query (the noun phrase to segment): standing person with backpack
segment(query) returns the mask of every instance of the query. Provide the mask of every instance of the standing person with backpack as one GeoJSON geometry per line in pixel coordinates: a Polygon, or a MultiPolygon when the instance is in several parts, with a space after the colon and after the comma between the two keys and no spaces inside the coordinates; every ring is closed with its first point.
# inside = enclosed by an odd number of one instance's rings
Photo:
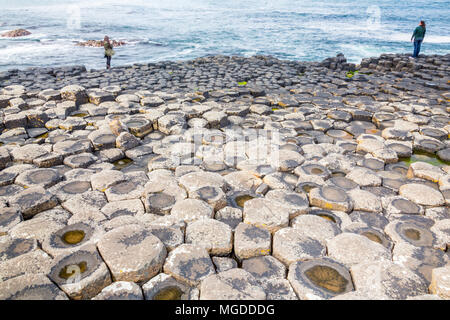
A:
{"type": "Polygon", "coordinates": [[[422,43],[425,36],[426,30],[426,26],[425,21],[421,20],[419,25],[414,31],[413,36],[412,34],[411,42],[414,41],[414,51],[412,57],[413,58],[417,58],[420,52],[421,46],[422,43]]]}
{"type": "Polygon", "coordinates": [[[110,69],[111,65],[111,59],[112,57],[115,53],[113,49],[113,46],[108,36],[105,36],[104,39],[103,43],[105,51],[106,65],[106,69],[110,69]]]}

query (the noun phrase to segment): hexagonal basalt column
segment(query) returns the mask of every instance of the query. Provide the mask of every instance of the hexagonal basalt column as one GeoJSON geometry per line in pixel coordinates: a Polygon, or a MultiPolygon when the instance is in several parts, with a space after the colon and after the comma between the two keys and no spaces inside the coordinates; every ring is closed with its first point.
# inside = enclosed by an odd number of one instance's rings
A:
{"type": "Polygon", "coordinates": [[[353,281],[356,290],[376,299],[403,300],[408,297],[426,294],[428,292],[426,282],[420,277],[412,271],[394,262],[385,260],[357,264],[350,268],[353,281]]]}
{"type": "Polygon", "coordinates": [[[298,296],[303,300],[329,299],[338,295],[353,291],[353,283],[349,271],[341,264],[329,258],[323,258],[321,259],[315,259],[307,261],[295,262],[289,266],[289,270],[288,279],[298,296]]]}
{"type": "Polygon", "coordinates": [[[17,238],[13,239],[9,238],[0,242],[0,263],[17,257],[30,252],[37,249],[37,243],[35,239],[21,239],[17,238]]]}
{"type": "Polygon", "coordinates": [[[161,273],[150,280],[142,286],[142,288],[146,300],[193,300],[198,294],[198,290],[185,285],[177,281],[173,277],[163,273],[161,273]]]}
{"type": "Polygon", "coordinates": [[[105,149],[114,148],[116,144],[116,136],[109,131],[108,130],[100,131],[102,130],[97,130],[93,132],[88,136],[88,137],[92,143],[95,149],[96,150],[100,150],[105,149]]]}
{"type": "Polygon", "coordinates": [[[111,278],[107,267],[100,257],[94,245],[86,245],[79,250],[67,255],[59,256],[54,262],[49,274],[50,279],[54,281],[71,299],[79,300],[90,299],[97,295],[105,287],[111,284],[111,278]]]}
{"type": "Polygon", "coordinates": [[[23,216],[25,219],[30,218],[36,214],[45,210],[50,209],[54,207],[58,204],[57,199],[43,188],[38,186],[31,188],[25,190],[12,197],[9,201],[10,205],[17,207],[21,211],[23,216]]]}
{"type": "Polygon", "coordinates": [[[96,157],[90,153],[80,153],[82,154],[73,155],[65,158],[63,162],[66,165],[72,168],[86,168],[93,164],[97,161],[97,157],[96,157]]]}
{"type": "Polygon", "coordinates": [[[290,211],[288,207],[281,206],[276,202],[271,201],[267,199],[260,198],[256,198],[245,202],[243,214],[244,220],[245,223],[252,224],[258,227],[266,229],[273,233],[282,228],[288,226],[289,222],[290,211]]]}
{"type": "Polygon", "coordinates": [[[257,279],[248,272],[242,269],[235,268],[209,277],[202,281],[201,286],[201,291],[200,300],[266,300],[266,294],[262,286],[258,283],[257,279]]]}
{"type": "Polygon", "coordinates": [[[243,223],[240,223],[237,227],[235,231],[234,240],[234,252],[238,259],[246,259],[258,256],[269,255],[271,251],[271,235],[269,231],[255,226],[243,223]]]}
{"type": "Polygon", "coordinates": [[[326,209],[332,210],[336,210],[340,211],[349,212],[353,209],[353,204],[350,198],[343,189],[338,188],[329,186],[324,186],[324,187],[312,189],[309,193],[309,198],[311,205],[326,209]]]}
{"type": "Polygon", "coordinates": [[[141,138],[145,136],[149,133],[153,131],[153,123],[149,121],[149,120],[142,117],[134,117],[136,118],[131,118],[123,123],[128,127],[128,128],[130,132],[131,133],[137,137],[141,138]]]}
{"type": "Polygon", "coordinates": [[[124,281],[143,282],[148,280],[159,272],[162,267],[167,253],[164,244],[148,230],[136,225],[129,225],[114,229],[105,234],[97,244],[99,251],[109,268],[115,281],[124,281]]]}
{"type": "Polygon", "coordinates": [[[0,299],[3,300],[68,300],[66,294],[61,290],[43,274],[30,274],[28,275],[23,275],[0,283],[0,299]]]}
{"type": "Polygon", "coordinates": [[[202,219],[188,224],[186,231],[186,243],[190,243],[204,246],[210,254],[217,255],[228,255],[232,250],[233,245],[232,240],[232,232],[230,227],[224,223],[213,219],[202,219]]]}
{"type": "Polygon", "coordinates": [[[361,263],[384,260],[391,260],[391,251],[381,244],[370,240],[368,237],[357,234],[349,233],[341,233],[332,239],[327,241],[327,249],[329,257],[338,261],[349,267],[361,263]]]}
{"type": "Polygon", "coordinates": [[[91,300],[142,300],[144,299],[143,295],[142,290],[136,283],[123,281],[117,281],[106,287],[96,296],[91,300]]]}
{"type": "Polygon", "coordinates": [[[54,144],[53,149],[53,151],[58,153],[64,156],[68,156],[85,152],[90,152],[92,148],[91,142],[87,139],[82,139],[84,140],[66,140],[60,141],[54,144]]]}
{"type": "Polygon", "coordinates": [[[59,230],[52,234],[42,243],[42,247],[44,251],[45,251],[53,256],[57,256],[63,254],[67,254],[75,251],[88,242],[94,239],[99,237],[99,234],[101,234],[100,230],[95,230],[87,224],[83,223],[78,223],[69,225],[59,230]]]}
{"type": "Polygon", "coordinates": [[[309,207],[309,203],[306,194],[302,193],[294,192],[290,192],[283,190],[270,190],[265,196],[265,198],[271,201],[277,202],[281,206],[285,207],[289,209],[289,219],[292,219],[299,215],[306,213],[309,207]]]}
{"type": "Polygon", "coordinates": [[[194,172],[183,175],[179,180],[180,185],[184,187],[188,192],[197,190],[199,188],[206,186],[215,186],[224,189],[226,183],[223,177],[217,173],[205,172],[194,172]]]}
{"type": "Polygon", "coordinates": [[[28,170],[18,175],[16,179],[16,183],[26,188],[35,187],[42,186],[40,187],[48,188],[54,185],[59,182],[62,178],[56,169],[43,168],[28,170]]]}
{"type": "Polygon", "coordinates": [[[65,100],[75,101],[74,102],[79,105],[83,104],[88,102],[88,97],[83,87],[78,85],[72,85],[64,87],[60,90],[61,98],[65,100]]]}
{"type": "Polygon", "coordinates": [[[399,189],[399,194],[404,197],[413,202],[420,205],[431,206],[440,206],[445,204],[445,200],[442,193],[424,184],[414,183],[403,184],[399,189]]]}
{"type": "Polygon", "coordinates": [[[412,245],[417,246],[432,246],[435,244],[436,240],[435,236],[429,229],[426,225],[410,220],[403,221],[401,220],[394,220],[387,225],[385,229],[386,234],[396,243],[406,242],[412,245]]]}
{"type": "Polygon", "coordinates": [[[190,198],[202,200],[206,202],[215,209],[213,211],[217,211],[227,206],[226,194],[218,187],[212,186],[206,186],[198,189],[194,191],[189,193],[190,198]]]}
{"type": "Polygon", "coordinates": [[[172,251],[169,254],[164,265],[164,272],[170,275],[184,284],[191,286],[196,286],[205,278],[215,273],[215,270],[212,262],[205,248],[199,246],[187,244],[183,244],[172,251]]]}
{"type": "Polygon", "coordinates": [[[88,191],[91,191],[91,184],[89,181],[77,180],[68,180],[59,183],[51,188],[50,187],[49,192],[53,194],[62,202],[66,201],[70,198],[78,194],[81,194],[88,191]]]}
{"type": "Polygon", "coordinates": [[[306,260],[323,257],[326,253],[326,249],[324,245],[317,240],[302,234],[299,230],[290,227],[279,230],[275,233],[273,241],[273,256],[282,262],[287,266],[296,261],[306,260]]]}
{"type": "Polygon", "coordinates": [[[171,216],[181,221],[189,222],[204,218],[213,218],[214,212],[213,208],[203,201],[195,199],[184,199],[176,202],[171,211],[171,216]]]}
{"type": "Polygon", "coordinates": [[[327,219],[325,219],[317,215],[305,214],[306,215],[301,215],[291,220],[291,226],[302,234],[317,240],[324,244],[325,244],[327,240],[331,239],[340,233],[341,231],[337,224],[327,219]]]}

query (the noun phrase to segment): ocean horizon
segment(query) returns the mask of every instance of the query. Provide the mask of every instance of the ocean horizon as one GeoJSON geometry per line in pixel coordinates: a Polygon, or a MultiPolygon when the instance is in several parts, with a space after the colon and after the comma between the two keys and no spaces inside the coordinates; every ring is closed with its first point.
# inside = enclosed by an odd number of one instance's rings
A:
{"type": "Polygon", "coordinates": [[[240,2],[233,0],[220,3],[210,0],[127,1],[126,5],[118,1],[66,1],[45,0],[38,3],[30,0],[20,0],[14,1],[0,0],[0,33],[20,28],[29,30],[32,35],[16,38],[0,38],[0,70],[72,65],[85,65],[88,69],[104,67],[103,48],[76,47],[78,41],[101,40],[107,34],[113,39],[126,41],[128,45],[116,49],[116,54],[113,58],[112,66],[171,60],[185,60],[215,54],[248,56],[257,55],[271,55],[280,59],[308,61],[319,61],[342,52],[351,63],[358,63],[365,57],[377,56],[382,53],[412,53],[411,35],[420,20],[427,20],[427,33],[422,49],[422,54],[446,54],[450,52],[450,37],[448,23],[450,12],[449,1],[376,1],[362,0],[357,2],[348,0],[336,1],[325,0],[317,1],[268,0],[240,2]]]}

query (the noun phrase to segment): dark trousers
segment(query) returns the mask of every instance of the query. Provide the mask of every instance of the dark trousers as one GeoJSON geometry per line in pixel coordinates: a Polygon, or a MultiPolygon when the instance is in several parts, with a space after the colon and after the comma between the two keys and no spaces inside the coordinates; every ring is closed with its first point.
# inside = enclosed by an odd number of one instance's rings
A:
{"type": "Polygon", "coordinates": [[[108,69],[110,68],[111,62],[111,58],[113,57],[109,56],[106,56],[106,64],[108,69]]]}
{"type": "Polygon", "coordinates": [[[414,48],[413,57],[418,57],[419,53],[420,53],[421,45],[423,40],[415,40],[414,43],[414,48]]]}

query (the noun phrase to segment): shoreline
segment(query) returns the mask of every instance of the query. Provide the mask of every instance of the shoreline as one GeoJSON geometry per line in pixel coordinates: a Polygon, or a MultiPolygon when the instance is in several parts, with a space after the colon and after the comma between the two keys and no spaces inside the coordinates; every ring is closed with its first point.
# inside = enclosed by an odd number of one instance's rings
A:
{"type": "MultiPolygon", "coordinates": [[[[230,62],[239,67],[243,66],[257,69],[260,64],[266,67],[274,65],[295,70],[300,73],[309,68],[317,68],[324,67],[333,71],[359,71],[367,73],[384,71],[389,72],[411,72],[420,70],[427,60],[432,59],[449,61],[450,53],[445,55],[422,55],[416,60],[408,60],[409,54],[382,54],[378,57],[363,58],[359,64],[347,63],[345,56],[339,53],[336,57],[331,57],[319,62],[291,60],[281,60],[271,56],[256,55],[249,57],[239,56],[209,55],[193,59],[170,61],[164,61],[148,63],[140,63],[118,66],[113,66],[109,73],[103,69],[87,69],[82,65],[71,65],[51,68],[47,67],[32,67],[25,69],[11,69],[7,71],[0,72],[0,88],[5,86],[24,83],[26,87],[38,87],[39,82],[35,80],[36,76],[49,87],[53,85],[55,89],[60,89],[69,83],[72,79],[76,80],[82,77],[89,78],[99,78],[106,77],[106,81],[114,81],[114,76],[122,72],[126,72],[139,74],[140,69],[143,73],[147,71],[164,73],[164,69],[173,69],[168,75],[173,76],[174,70],[183,68],[187,66],[201,66],[209,63],[213,69],[221,64],[230,62]]],[[[244,77],[236,76],[235,82],[244,82],[240,80],[253,80],[247,73],[244,77]]],[[[295,72],[290,72],[286,76],[295,76],[295,72]]],[[[92,87],[100,87],[99,83],[93,83],[92,87]]],[[[167,78],[167,74],[160,74],[162,78],[167,78]]],[[[144,83],[140,87],[144,90],[144,83]]],[[[125,80],[121,77],[120,81],[125,80]]],[[[226,87],[230,87],[228,83],[226,87]]]]}

